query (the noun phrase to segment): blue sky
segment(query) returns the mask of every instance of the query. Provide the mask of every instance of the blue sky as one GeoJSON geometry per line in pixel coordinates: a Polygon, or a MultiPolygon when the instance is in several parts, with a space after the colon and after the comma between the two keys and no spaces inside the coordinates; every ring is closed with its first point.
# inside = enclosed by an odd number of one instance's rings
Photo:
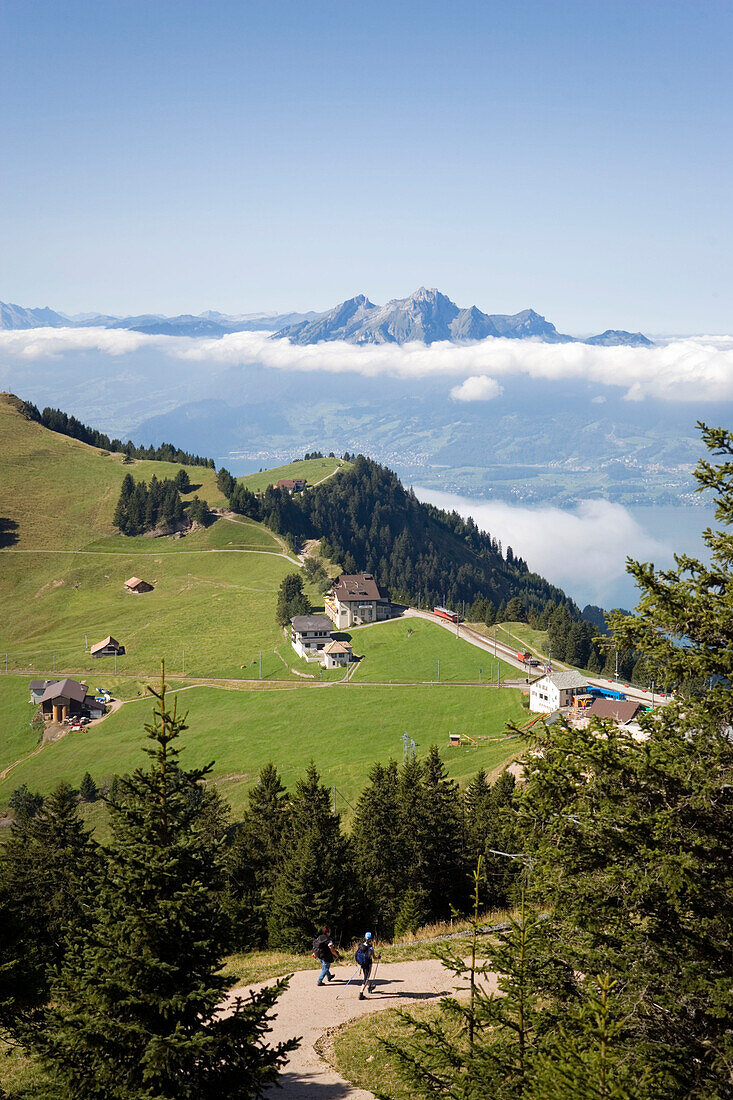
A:
{"type": "Polygon", "coordinates": [[[733,10],[728,2],[453,2],[200,2],[153,0],[2,0],[0,15],[0,299],[67,310],[192,312],[324,308],[359,291],[380,302],[425,285],[438,286],[461,304],[508,312],[533,305],[565,331],[581,333],[611,326],[670,333],[731,332],[733,225],[730,197],[733,10]]]}

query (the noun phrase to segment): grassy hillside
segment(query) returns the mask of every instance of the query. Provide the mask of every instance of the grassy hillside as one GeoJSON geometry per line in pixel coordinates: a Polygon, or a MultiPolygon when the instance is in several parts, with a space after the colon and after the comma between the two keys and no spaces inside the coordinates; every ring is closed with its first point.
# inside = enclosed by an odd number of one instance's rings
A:
{"type": "MultiPolygon", "coordinates": [[[[140,461],[124,466],[119,455],[109,455],[22,418],[7,395],[0,400],[0,449],[3,488],[0,515],[15,524],[12,534],[16,541],[2,550],[0,577],[0,669],[8,653],[8,668],[90,674],[102,680],[113,667],[112,661],[93,661],[85,650],[85,637],[90,645],[111,633],[128,648],[117,664],[119,672],[151,672],[165,656],[172,671],[183,671],[183,649],[187,650],[186,670],[197,676],[259,676],[259,652],[263,650],[263,676],[290,675],[275,650],[283,640],[274,617],[277,590],[283,576],[299,566],[288,556],[282,540],[254,521],[219,519],[211,527],[177,539],[126,538],[115,534],[112,519],[122,479],[129,470],[136,479],[173,476],[179,467],[166,463],[140,461]],[[125,591],[124,581],[134,574],[154,584],[154,591],[138,597],[125,591]]],[[[214,505],[224,503],[216,487],[214,471],[200,467],[187,467],[194,491],[214,505]]]]}
{"type": "MultiPolygon", "coordinates": [[[[191,710],[186,756],[194,764],[216,759],[216,780],[237,809],[261,766],[272,758],[291,784],[312,758],[343,796],[342,810],[357,798],[372,761],[401,755],[400,737],[406,729],[425,750],[433,742],[444,747],[452,774],[464,780],[481,765],[493,768],[517,750],[516,742],[480,740],[476,750],[448,750],[448,732],[463,732],[479,739],[498,737],[507,722],[524,716],[519,692],[446,684],[488,678],[490,659],[436,625],[415,618],[353,631],[354,652],[364,656],[351,685],[333,683],[343,672],[323,673],[297,658],[275,619],[277,590],[284,575],[301,567],[280,537],[261,524],[239,517],[218,519],[209,527],[178,539],[124,538],[111,523],[122,479],[129,470],[136,479],[173,476],[179,466],[138,460],[131,464],[24,419],[9,396],[0,398],[0,516],[7,532],[0,553],[0,771],[20,761],[0,784],[0,808],[21,782],[46,791],[62,777],[77,785],[87,769],[98,780],[141,763],[142,729],[151,705],[141,701],[144,683],[154,680],[164,657],[169,675],[228,683],[183,686],[182,700],[191,710]],[[128,703],[97,727],[44,746],[35,756],[39,733],[29,725],[34,709],[27,703],[29,677],[82,676],[92,686],[104,685],[128,703]],[[114,672],[114,659],[92,660],[87,647],[110,633],[128,648],[114,672]],[[153,591],[138,597],[124,590],[124,581],[133,574],[153,584],[153,591]],[[237,682],[260,678],[284,684],[268,691],[236,690],[237,682]],[[440,660],[440,686],[416,686],[436,680],[440,660]],[[390,689],[392,679],[415,685],[390,689]]],[[[315,481],[337,470],[337,460],[311,460],[260,475],[267,483],[295,473],[315,481]]],[[[188,467],[193,490],[213,505],[222,504],[211,469],[188,467]]]]}
{"type": "MultiPolygon", "coordinates": [[[[114,532],[112,518],[123,478],[128,471],[137,480],[149,480],[154,472],[159,478],[173,478],[181,467],[171,463],[136,461],[124,466],[121,454],[103,452],[24,419],[11,395],[0,393],[0,452],[2,467],[2,489],[0,497],[0,516],[17,523],[15,547],[82,548],[93,539],[114,532]]],[[[226,502],[217,488],[214,471],[204,467],[185,466],[194,489],[182,499],[189,499],[195,492],[212,506],[223,506],[226,502]]]]}
{"type": "Polygon", "coordinates": [[[238,480],[253,492],[261,492],[269,486],[273,486],[281,479],[305,478],[309,486],[314,486],[332,474],[342,464],[340,459],[330,458],[318,459],[298,460],[282,466],[240,477],[238,480]]]}
{"type": "MultiPolygon", "coordinates": [[[[493,688],[436,686],[394,688],[353,684],[263,691],[234,691],[213,687],[190,687],[179,692],[180,706],[188,711],[188,730],[182,737],[184,763],[191,767],[215,759],[215,779],[236,810],[242,807],[248,788],[265,762],[274,760],[289,786],[301,775],[312,758],[329,784],[335,784],[341,796],[340,810],[347,812],[357,797],[374,760],[402,759],[401,736],[405,730],[418,742],[420,756],[435,742],[443,751],[451,775],[464,782],[481,766],[491,770],[518,750],[517,742],[500,740],[507,721],[522,721],[525,714],[519,691],[493,688]],[[463,732],[479,740],[477,749],[448,749],[448,733],[463,732]]],[[[20,783],[46,792],[62,778],[77,786],[87,769],[96,780],[131,769],[143,761],[144,725],[151,715],[151,700],[142,698],[127,704],[100,724],[78,733],[71,732],[13,770],[7,779],[0,781],[0,807],[20,783]]],[[[18,677],[0,677],[0,701],[19,694],[27,700],[27,684],[18,677]]],[[[28,730],[28,752],[36,746],[37,738],[28,730]]],[[[16,729],[16,745],[25,728],[21,719],[16,729]]],[[[26,703],[27,723],[34,709],[26,703]]]]}

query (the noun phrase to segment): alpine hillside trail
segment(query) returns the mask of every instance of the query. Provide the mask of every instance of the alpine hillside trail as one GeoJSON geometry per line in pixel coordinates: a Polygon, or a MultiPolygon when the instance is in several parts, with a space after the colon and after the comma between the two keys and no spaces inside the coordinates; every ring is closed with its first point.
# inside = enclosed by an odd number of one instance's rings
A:
{"type": "MultiPolygon", "coordinates": [[[[266,1093],[274,1098],[280,1096],[290,1100],[374,1100],[372,1093],[346,1082],[315,1048],[315,1043],[327,1047],[331,1033],[341,1025],[364,1015],[395,1007],[408,1007],[414,1003],[438,998],[452,993],[456,987],[455,978],[435,959],[379,965],[374,993],[363,1000],[358,999],[359,986],[355,978],[347,987],[356,965],[351,962],[333,965],[334,981],[318,989],[316,983],[318,968],[293,973],[288,989],[278,1000],[268,1042],[275,1043],[297,1036],[301,1037],[300,1047],[291,1054],[280,1076],[280,1087],[273,1087],[266,1093]]],[[[246,997],[250,988],[261,988],[268,983],[232,989],[226,1003],[231,1004],[236,996],[246,997]]],[[[488,987],[496,989],[493,974],[488,987]]]]}

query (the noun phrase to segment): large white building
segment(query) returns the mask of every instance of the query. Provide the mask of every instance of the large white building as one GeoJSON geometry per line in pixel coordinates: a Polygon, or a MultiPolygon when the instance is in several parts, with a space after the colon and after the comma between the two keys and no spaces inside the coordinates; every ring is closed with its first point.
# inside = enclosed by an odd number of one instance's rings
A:
{"type": "Polygon", "coordinates": [[[587,689],[588,680],[581,673],[574,671],[559,671],[549,673],[533,683],[530,689],[530,711],[541,713],[549,712],[572,705],[573,697],[587,689]]]}
{"type": "Polygon", "coordinates": [[[334,580],[331,591],[324,599],[325,611],[338,629],[348,629],[356,625],[362,625],[392,618],[392,606],[389,599],[382,593],[372,574],[363,573],[352,575],[342,574],[334,580]]]}

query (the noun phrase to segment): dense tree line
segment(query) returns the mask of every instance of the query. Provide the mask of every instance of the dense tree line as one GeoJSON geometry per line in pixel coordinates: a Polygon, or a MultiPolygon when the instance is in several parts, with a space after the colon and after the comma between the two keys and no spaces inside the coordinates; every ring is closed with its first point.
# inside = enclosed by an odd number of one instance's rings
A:
{"type": "Polygon", "coordinates": [[[205,526],[210,516],[207,502],[195,495],[185,508],[179,492],[191,489],[187,472],[181,469],[175,479],[160,480],[153,474],[149,484],[144,481],[135,482],[130,473],[124,477],[114,515],[114,525],[125,535],[132,536],[159,529],[172,531],[195,522],[205,526]]]}
{"type": "Polygon", "coordinates": [[[215,465],[213,459],[191,454],[169,443],[163,443],[157,447],[138,445],[129,440],[125,442],[117,438],[112,439],[104,433],[90,427],[59,409],[46,407],[41,411],[32,403],[23,401],[23,410],[26,418],[36,421],[48,429],[81,441],[95,447],[109,451],[124,453],[130,459],[140,459],[164,461],[191,466],[202,466],[213,469],[215,465]]]}
{"type": "Polygon", "coordinates": [[[325,918],[347,941],[368,924],[383,938],[417,928],[428,921],[449,918],[452,906],[464,912],[468,903],[467,871],[478,853],[488,856],[481,890],[484,909],[507,904],[514,875],[504,867],[496,868],[488,850],[509,842],[501,810],[510,804],[514,785],[511,775],[502,776],[492,787],[481,770],[464,793],[449,779],[437,748],[431,748],[423,761],[412,756],[399,767],[394,761],[374,764],[357,806],[351,834],[346,836],[332,805],[332,794],[312,764],[289,796],[274,765],[265,766],[250,794],[248,808],[228,848],[228,903],[233,919],[233,934],[239,947],[278,946],[302,951],[325,918]]]}

